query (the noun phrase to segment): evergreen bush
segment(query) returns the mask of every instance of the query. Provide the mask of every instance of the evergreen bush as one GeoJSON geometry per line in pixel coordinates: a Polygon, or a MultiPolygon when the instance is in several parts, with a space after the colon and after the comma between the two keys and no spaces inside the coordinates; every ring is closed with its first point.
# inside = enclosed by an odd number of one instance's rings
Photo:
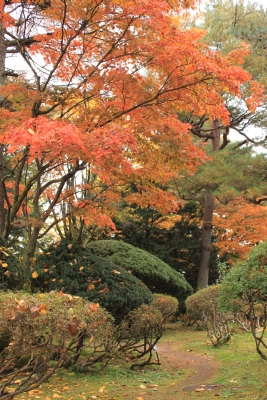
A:
{"type": "Polygon", "coordinates": [[[93,254],[87,249],[80,244],[64,241],[49,247],[45,253],[37,257],[32,270],[33,277],[32,284],[34,291],[38,290],[45,292],[52,290],[61,290],[72,295],[80,296],[88,300],[99,304],[110,312],[114,317],[117,323],[121,321],[130,311],[137,308],[142,304],[147,304],[151,303],[153,299],[152,294],[148,289],[145,284],[119,266],[106,259],[101,258],[93,254]]]}
{"type": "Polygon", "coordinates": [[[153,293],[162,293],[173,296],[179,299],[184,298],[193,293],[192,288],[186,280],[183,275],[176,271],[157,257],[145,251],[123,242],[115,240],[100,240],[87,244],[87,248],[96,255],[107,260],[111,261],[118,266],[123,269],[130,272],[146,284],[153,293]]]}

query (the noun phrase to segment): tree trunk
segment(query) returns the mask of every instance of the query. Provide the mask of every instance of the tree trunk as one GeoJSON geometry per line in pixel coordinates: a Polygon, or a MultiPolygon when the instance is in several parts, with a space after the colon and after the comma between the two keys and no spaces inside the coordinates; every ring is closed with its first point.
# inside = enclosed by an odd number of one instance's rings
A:
{"type": "MultiPolygon", "coordinates": [[[[5,219],[4,198],[5,195],[4,190],[4,147],[0,142],[0,237],[4,237],[3,236],[5,229],[5,219]]],[[[0,86],[5,86],[5,68],[6,50],[4,42],[4,29],[2,20],[0,18],[0,86]]],[[[4,100],[3,96],[0,96],[0,106],[4,108],[4,100]]],[[[1,14],[3,10],[3,5],[1,12],[1,14]]]]}
{"type": "MultiPolygon", "coordinates": [[[[208,286],[209,275],[210,259],[211,250],[212,242],[212,224],[214,208],[214,197],[212,193],[206,191],[205,197],[204,214],[204,218],[202,227],[202,231],[201,254],[198,275],[197,290],[203,289],[208,286]]],[[[220,146],[220,135],[219,122],[217,119],[213,121],[213,131],[212,146],[212,150],[215,151],[219,150],[220,146]]]]}
{"type": "Polygon", "coordinates": [[[37,244],[39,232],[40,232],[40,228],[38,227],[33,227],[35,228],[30,228],[29,231],[30,231],[26,246],[24,251],[23,260],[23,266],[26,271],[29,271],[30,266],[31,266],[33,256],[34,256],[37,244]]]}
{"type": "Polygon", "coordinates": [[[209,272],[209,267],[211,250],[212,228],[212,222],[214,207],[214,195],[206,191],[205,198],[204,219],[202,227],[201,255],[199,269],[198,274],[197,291],[208,286],[209,272]]]}

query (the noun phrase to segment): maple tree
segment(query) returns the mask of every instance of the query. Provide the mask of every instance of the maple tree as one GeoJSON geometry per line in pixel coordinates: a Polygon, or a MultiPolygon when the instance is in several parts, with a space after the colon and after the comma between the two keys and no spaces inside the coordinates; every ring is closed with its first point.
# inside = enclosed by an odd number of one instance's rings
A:
{"type": "Polygon", "coordinates": [[[241,197],[237,197],[226,205],[217,204],[216,208],[216,212],[214,216],[214,223],[218,241],[217,246],[220,256],[230,264],[231,264],[237,259],[245,259],[251,248],[258,244],[267,238],[266,220],[267,216],[267,212],[266,203],[262,204],[252,203],[241,197]]]}
{"type": "Polygon", "coordinates": [[[237,96],[241,95],[240,85],[250,80],[250,75],[235,64],[247,49],[240,48],[223,57],[201,42],[204,33],[197,29],[183,30],[176,16],[186,7],[194,6],[194,1],[170,2],[158,0],[151,5],[149,1],[91,0],[75,1],[65,0],[1,1],[0,71],[1,75],[0,90],[2,119],[1,124],[2,162],[0,161],[0,235],[6,240],[14,240],[26,232],[24,264],[29,266],[38,241],[56,226],[59,233],[62,221],[68,226],[73,217],[80,220],[81,224],[95,221],[102,225],[112,224],[110,216],[121,185],[134,180],[139,191],[126,200],[140,205],[148,203],[164,212],[177,208],[177,202],[172,193],[160,190],[157,184],[166,182],[183,168],[193,171],[196,165],[206,159],[204,151],[193,144],[190,135],[191,123],[176,117],[182,112],[193,113],[195,117],[205,115],[211,120],[218,118],[227,126],[229,118],[221,92],[229,92],[237,96]],[[7,58],[13,60],[12,69],[4,68],[7,58]]]}

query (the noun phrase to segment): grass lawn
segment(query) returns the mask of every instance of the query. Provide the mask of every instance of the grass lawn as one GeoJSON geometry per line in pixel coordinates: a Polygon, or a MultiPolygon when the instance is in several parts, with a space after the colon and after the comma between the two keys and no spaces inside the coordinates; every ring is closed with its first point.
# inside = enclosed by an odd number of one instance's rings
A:
{"type": "MultiPolygon", "coordinates": [[[[153,365],[138,371],[130,371],[127,363],[114,362],[103,371],[95,375],[85,375],[63,370],[58,371],[49,381],[38,389],[21,395],[15,400],[30,399],[36,399],[49,400],[56,399],[77,400],[82,399],[87,400],[96,399],[119,400],[137,400],[160,399],[159,392],[164,393],[165,389],[175,385],[182,386],[183,379],[187,376],[188,370],[179,370],[165,364],[158,366],[153,365]]],[[[220,372],[212,379],[212,383],[219,385],[216,391],[205,392],[189,392],[186,398],[195,398],[212,399],[216,396],[224,398],[254,400],[259,399],[267,399],[267,365],[256,352],[253,339],[251,333],[234,333],[229,343],[218,349],[213,348],[208,344],[207,335],[204,331],[199,331],[194,327],[186,327],[179,323],[169,324],[161,342],[174,344],[179,356],[179,351],[190,351],[194,353],[205,354],[220,364],[220,372]]],[[[162,396],[161,400],[181,399],[175,395],[171,398],[162,396]]]]}

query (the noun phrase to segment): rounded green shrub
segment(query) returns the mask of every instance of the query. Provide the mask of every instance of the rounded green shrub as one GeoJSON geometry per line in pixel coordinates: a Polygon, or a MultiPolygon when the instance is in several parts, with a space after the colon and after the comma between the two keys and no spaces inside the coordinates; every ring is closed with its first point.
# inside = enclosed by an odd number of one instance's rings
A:
{"type": "Polygon", "coordinates": [[[145,284],[134,276],[110,261],[99,257],[93,254],[86,248],[79,244],[64,241],[48,248],[45,253],[37,257],[32,271],[33,277],[32,282],[33,290],[45,292],[52,290],[60,290],[73,295],[80,296],[90,301],[98,303],[112,314],[117,322],[121,321],[125,315],[142,304],[146,304],[151,303],[153,299],[152,294],[148,289],[145,284]]]}
{"type": "Polygon", "coordinates": [[[186,297],[193,292],[192,288],[186,280],[183,275],[176,271],[157,257],[143,250],[123,242],[115,240],[101,240],[88,243],[86,246],[94,254],[100,257],[111,261],[118,266],[131,273],[146,284],[153,293],[162,293],[171,295],[178,298],[182,297],[186,297]]]}
{"type": "Polygon", "coordinates": [[[206,314],[213,314],[217,308],[218,294],[220,285],[213,285],[198,291],[192,295],[187,298],[185,302],[186,306],[186,312],[188,317],[193,320],[198,321],[196,320],[202,321],[206,314]]]}
{"type": "Polygon", "coordinates": [[[246,260],[240,262],[233,266],[226,275],[223,281],[222,286],[220,291],[219,302],[220,307],[229,310],[236,306],[236,303],[232,304],[234,299],[240,299],[247,304],[254,302],[261,301],[265,295],[267,303],[267,242],[258,245],[251,250],[246,260]]]}

